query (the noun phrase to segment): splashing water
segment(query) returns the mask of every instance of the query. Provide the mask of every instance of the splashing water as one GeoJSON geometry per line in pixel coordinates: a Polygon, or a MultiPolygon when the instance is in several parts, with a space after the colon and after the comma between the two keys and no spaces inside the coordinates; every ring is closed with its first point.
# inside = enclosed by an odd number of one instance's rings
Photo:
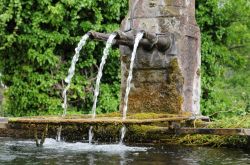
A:
{"type": "Polygon", "coordinates": [[[65,79],[65,82],[68,84],[64,90],[63,93],[64,102],[62,108],[63,106],[64,111],[63,112],[63,116],[62,114],[63,118],[66,114],[67,112],[67,92],[70,86],[71,80],[74,75],[75,71],[75,67],[76,63],[77,62],[79,58],[80,52],[82,48],[86,43],[87,39],[89,38],[89,34],[88,33],[83,36],[78,44],[78,45],[75,49],[75,55],[74,55],[72,60],[71,65],[68,71],[68,75],[65,79]]]}
{"type": "Polygon", "coordinates": [[[101,63],[99,67],[96,83],[94,94],[94,101],[92,109],[92,118],[95,118],[96,114],[96,108],[97,100],[99,93],[100,80],[101,80],[103,68],[106,62],[107,56],[108,58],[110,48],[112,45],[114,39],[117,35],[117,33],[112,33],[109,37],[107,41],[106,46],[103,52],[103,55],[101,63]]]}
{"type": "Polygon", "coordinates": [[[126,132],[126,128],[124,124],[123,127],[121,129],[121,136],[119,144],[123,144],[123,140],[125,136],[126,132]]]}
{"type": "Polygon", "coordinates": [[[123,120],[127,119],[126,118],[128,105],[128,96],[130,91],[131,85],[132,76],[133,71],[133,67],[136,53],[139,43],[142,38],[144,34],[144,32],[139,32],[136,36],[133,50],[131,58],[131,61],[129,70],[129,74],[127,79],[126,90],[124,98],[123,115],[123,120]]]}
{"type": "Polygon", "coordinates": [[[57,133],[56,140],[57,142],[61,142],[61,138],[62,126],[59,126],[57,129],[57,133]]]}
{"type": "MultiPolygon", "coordinates": [[[[131,86],[131,82],[132,78],[133,68],[136,52],[139,45],[140,40],[143,38],[144,32],[140,32],[138,33],[137,34],[135,40],[134,46],[131,58],[131,62],[130,65],[128,79],[127,77],[126,91],[124,99],[123,116],[123,120],[127,119],[126,118],[128,105],[128,97],[130,90],[131,86]]],[[[120,144],[122,144],[126,133],[126,129],[125,125],[124,125],[121,130],[121,133],[120,144]]]]}
{"type": "MultiPolygon", "coordinates": [[[[107,41],[105,49],[104,49],[101,63],[99,67],[96,83],[94,94],[94,101],[92,109],[92,118],[94,119],[96,116],[96,108],[97,100],[99,93],[100,82],[102,75],[103,68],[106,62],[106,60],[109,54],[109,51],[112,45],[113,41],[117,34],[118,33],[112,33],[109,37],[107,41]]],[[[93,143],[92,142],[92,139],[94,134],[93,133],[93,127],[91,126],[89,130],[89,144],[93,143]]]]}
{"type": "Polygon", "coordinates": [[[89,134],[88,132],[89,136],[88,140],[89,138],[89,144],[92,144],[92,140],[94,135],[93,130],[93,126],[90,126],[89,130],[89,134]]]}

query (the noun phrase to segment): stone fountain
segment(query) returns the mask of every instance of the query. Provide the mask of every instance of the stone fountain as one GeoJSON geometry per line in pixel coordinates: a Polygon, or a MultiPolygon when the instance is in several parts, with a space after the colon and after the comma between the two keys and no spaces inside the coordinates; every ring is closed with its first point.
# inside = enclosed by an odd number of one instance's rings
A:
{"type": "MultiPolygon", "coordinates": [[[[128,73],[130,60],[134,42],[135,35],[140,31],[144,31],[144,38],[140,43],[137,53],[134,66],[134,72],[128,104],[129,113],[153,112],[156,113],[170,113],[179,114],[185,112],[189,112],[193,115],[200,115],[200,95],[201,91],[200,76],[201,55],[200,54],[200,31],[195,19],[195,0],[129,0],[129,13],[122,23],[118,36],[114,42],[114,45],[119,45],[121,53],[122,80],[121,85],[121,99],[120,110],[122,111],[128,73]]],[[[107,40],[108,36],[101,33],[91,32],[92,39],[107,40]]]]}
{"type": "MultiPolygon", "coordinates": [[[[194,115],[200,115],[200,67],[201,63],[200,54],[200,30],[196,23],[195,16],[195,0],[129,0],[129,13],[122,23],[121,30],[128,36],[133,36],[137,31],[142,30],[146,32],[145,38],[149,40],[152,45],[141,45],[138,49],[134,67],[134,73],[131,90],[128,103],[128,111],[134,113],[146,112],[167,113],[175,113],[190,112],[194,115]]],[[[120,45],[121,55],[122,77],[121,88],[122,86],[122,101],[124,96],[126,85],[126,80],[130,57],[132,49],[128,46],[120,45]]],[[[121,104],[121,109],[124,104],[121,104]]]]}
{"type": "MultiPolygon", "coordinates": [[[[131,63],[131,55],[134,48],[136,36],[142,32],[143,38],[137,41],[139,46],[135,57],[135,61],[133,69],[133,78],[131,82],[131,89],[128,98],[128,112],[131,115],[126,119],[122,120],[116,117],[113,118],[108,116],[96,118],[76,117],[70,118],[55,118],[51,117],[41,118],[14,118],[9,120],[8,130],[2,131],[1,136],[8,136],[25,137],[30,137],[35,134],[36,140],[38,132],[44,131],[41,137],[46,137],[47,132],[49,137],[54,136],[58,127],[63,128],[63,133],[67,140],[80,140],[90,132],[92,133],[92,125],[96,137],[105,141],[112,138],[116,139],[121,127],[126,125],[129,134],[127,141],[148,141],[165,139],[169,138],[169,134],[209,133],[220,134],[221,130],[218,131],[209,129],[203,130],[184,128],[180,128],[184,121],[188,122],[196,118],[190,116],[200,115],[200,67],[201,63],[200,54],[200,31],[195,19],[195,0],[129,0],[129,13],[126,18],[122,21],[121,29],[115,33],[109,44],[120,48],[121,56],[122,79],[121,84],[121,98],[120,111],[123,111],[125,93],[127,86],[126,82],[129,74],[131,63]],[[159,116],[144,118],[137,118],[143,113],[149,113],[159,116]]],[[[91,31],[86,34],[78,45],[73,61],[77,62],[80,50],[88,38],[106,41],[111,35],[91,31]]],[[[69,85],[75,69],[75,63],[71,67],[70,76],[66,81],[69,85]]],[[[67,89],[66,87],[64,101],[64,117],[66,114],[66,97],[67,89]]],[[[242,130],[233,130],[235,134],[242,134],[242,130]]]]}

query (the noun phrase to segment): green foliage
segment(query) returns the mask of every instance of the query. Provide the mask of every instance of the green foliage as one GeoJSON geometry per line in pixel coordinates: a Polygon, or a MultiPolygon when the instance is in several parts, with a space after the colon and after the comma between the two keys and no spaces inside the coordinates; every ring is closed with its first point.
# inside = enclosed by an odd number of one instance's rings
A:
{"type": "Polygon", "coordinates": [[[203,114],[216,118],[228,117],[235,115],[245,115],[249,113],[250,99],[250,71],[250,60],[249,62],[250,54],[250,4],[248,0],[238,0],[237,3],[233,0],[201,0],[196,2],[197,8],[197,20],[202,32],[202,109],[203,114]]]}
{"type": "MultiPolygon", "coordinates": [[[[61,114],[62,110],[61,106],[62,100],[61,93],[65,85],[63,80],[66,76],[76,46],[82,35],[90,30],[94,30],[102,32],[110,32],[118,29],[119,25],[127,10],[127,0],[58,0],[54,1],[46,0],[27,0],[23,1],[19,0],[1,0],[0,5],[0,72],[4,74],[3,81],[10,88],[6,91],[7,101],[6,107],[9,115],[21,116],[26,115],[61,114]]],[[[103,43],[89,42],[81,54],[76,70],[76,74],[72,81],[72,85],[69,91],[68,97],[69,103],[69,109],[73,111],[80,111],[83,113],[87,113],[91,110],[93,85],[102,53],[103,43]]],[[[118,94],[119,90],[117,86],[119,80],[119,58],[118,51],[113,51],[110,56],[109,63],[105,66],[105,70],[103,84],[101,91],[107,98],[101,98],[99,105],[101,112],[117,110],[118,94]]]]}
{"type": "Polygon", "coordinates": [[[209,125],[209,128],[250,128],[250,115],[247,115],[243,116],[235,116],[226,118],[220,119],[216,119],[213,123],[209,125]]]}
{"type": "MultiPolygon", "coordinates": [[[[228,136],[206,135],[202,135],[196,134],[198,135],[186,135],[183,137],[179,138],[179,143],[183,144],[194,145],[203,145],[214,146],[218,147],[223,146],[237,147],[248,148],[249,146],[249,137],[245,136],[238,136],[236,135],[232,136],[228,136]]],[[[250,115],[247,115],[243,116],[238,116],[228,117],[221,119],[217,119],[207,126],[205,127],[212,128],[250,128],[250,115]]]]}
{"type": "MultiPolygon", "coordinates": [[[[3,81],[9,87],[6,93],[6,106],[8,114],[18,116],[27,115],[60,114],[62,110],[61,106],[62,100],[61,93],[65,85],[63,79],[66,75],[76,46],[82,35],[91,30],[103,32],[111,32],[117,29],[122,19],[127,12],[127,0],[57,0],[53,1],[45,0],[24,0],[1,0],[0,5],[0,72],[4,74],[3,81]]],[[[196,2],[197,12],[197,20],[202,32],[202,110],[203,114],[218,118],[236,115],[247,115],[250,110],[250,75],[250,30],[250,4],[248,0],[238,0],[236,4],[235,0],[200,0],[196,2]]],[[[82,52],[76,70],[76,74],[72,80],[71,88],[68,93],[69,113],[88,113],[91,108],[93,87],[104,44],[90,41],[82,52]]],[[[117,111],[119,100],[119,52],[116,50],[111,52],[104,70],[98,107],[98,113],[117,111]]]]}
{"type": "Polygon", "coordinates": [[[120,100],[116,99],[119,98],[119,92],[116,91],[119,91],[120,83],[118,83],[111,86],[107,84],[101,85],[101,88],[100,88],[102,92],[98,101],[99,101],[100,106],[97,109],[97,113],[109,113],[117,111],[118,109],[117,107],[119,106],[120,100]],[[118,95],[116,95],[112,94],[114,93],[118,95]]]}

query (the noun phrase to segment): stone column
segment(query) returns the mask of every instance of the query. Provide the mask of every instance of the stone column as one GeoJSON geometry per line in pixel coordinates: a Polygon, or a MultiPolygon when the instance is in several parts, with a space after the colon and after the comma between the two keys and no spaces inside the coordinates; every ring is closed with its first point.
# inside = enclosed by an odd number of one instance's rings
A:
{"type": "MultiPolygon", "coordinates": [[[[151,50],[141,47],[138,48],[133,74],[132,86],[129,98],[128,112],[135,113],[145,112],[166,113],[173,113],[178,114],[184,112],[190,112],[193,114],[200,114],[200,38],[200,31],[196,23],[195,16],[195,0],[129,0],[129,13],[122,23],[121,30],[127,32],[135,32],[139,30],[144,30],[148,32],[155,33],[159,36],[164,37],[174,36],[175,42],[169,50],[163,52],[155,48],[151,50]]],[[[120,108],[121,109],[123,105],[123,97],[125,92],[126,80],[128,72],[132,49],[125,46],[120,46],[121,53],[122,79],[121,85],[122,97],[120,108]]]]}

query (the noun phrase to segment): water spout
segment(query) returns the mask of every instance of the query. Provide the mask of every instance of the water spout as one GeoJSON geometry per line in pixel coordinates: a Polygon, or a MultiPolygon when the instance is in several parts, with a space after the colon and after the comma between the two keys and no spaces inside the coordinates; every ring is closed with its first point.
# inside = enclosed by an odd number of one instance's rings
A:
{"type": "MultiPolygon", "coordinates": [[[[96,115],[96,106],[99,93],[100,83],[101,79],[104,66],[106,62],[106,60],[109,54],[109,51],[112,45],[113,41],[117,35],[117,33],[112,33],[109,37],[107,41],[106,46],[103,52],[103,55],[101,63],[99,67],[96,83],[94,94],[94,101],[92,109],[92,118],[95,119],[96,115]]],[[[89,130],[89,144],[93,143],[92,142],[92,139],[94,135],[93,131],[93,127],[91,126],[89,130]]]]}
{"type": "MultiPolygon", "coordinates": [[[[86,43],[86,42],[90,35],[90,33],[88,33],[83,36],[78,44],[78,45],[75,49],[75,56],[74,54],[73,58],[71,62],[71,65],[68,71],[68,75],[65,79],[65,81],[67,84],[67,85],[63,91],[62,96],[64,101],[62,106],[64,110],[63,111],[62,117],[65,117],[67,113],[67,92],[70,87],[71,80],[74,75],[75,71],[75,66],[79,58],[80,54],[80,52],[82,48],[86,43]]],[[[60,126],[57,131],[57,136],[56,138],[59,143],[61,140],[61,136],[62,126],[60,126]]]]}
{"type": "Polygon", "coordinates": [[[99,67],[96,83],[94,94],[94,101],[92,109],[92,118],[95,118],[96,114],[96,109],[97,99],[99,94],[100,82],[102,76],[103,68],[106,62],[107,56],[108,58],[110,48],[112,45],[114,39],[117,35],[117,33],[112,33],[109,37],[107,41],[105,49],[104,49],[101,63],[99,67]]]}
{"type": "Polygon", "coordinates": [[[75,71],[75,66],[79,58],[80,52],[82,48],[86,43],[87,39],[88,39],[90,34],[88,33],[83,36],[78,44],[78,45],[75,49],[75,55],[74,55],[72,60],[71,65],[68,71],[68,75],[65,79],[65,81],[68,85],[66,87],[63,91],[63,96],[64,102],[62,106],[64,110],[62,115],[63,117],[66,116],[67,112],[67,92],[70,86],[71,80],[74,75],[75,71]]]}
{"type": "Polygon", "coordinates": [[[123,120],[127,119],[126,118],[128,105],[128,98],[131,86],[131,82],[133,74],[133,67],[136,54],[137,49],[140,41],[142,38],[144,34],[144,32],[141,32],[137,33],[135,40],[133,51],[132,53],[130,65],[128,79],[127,77],[126,91],[124,99],[123,114],[123,120]]]}
{"type": "MultiPolygon", "coordinates": [[[[133,67],[136,54],[137,49],[139,45],[140,40],[143,38],[144,32],[140,32],[138,33],[137,34],[135,40],[133,51],[132,53],[130,65],[128,79],[127,77],[127,82],[126,91],[124,99],[123,115],[122,119],[125,120],[127,115],[128,102],[128,98],[131,86],[131,82],[133,75],[133,67]]],[[[126,129],[125,125],[124,125],[121,130],[121,134],[120,143],[118,144],[122,144],[126,133],[126,129]]]]}

